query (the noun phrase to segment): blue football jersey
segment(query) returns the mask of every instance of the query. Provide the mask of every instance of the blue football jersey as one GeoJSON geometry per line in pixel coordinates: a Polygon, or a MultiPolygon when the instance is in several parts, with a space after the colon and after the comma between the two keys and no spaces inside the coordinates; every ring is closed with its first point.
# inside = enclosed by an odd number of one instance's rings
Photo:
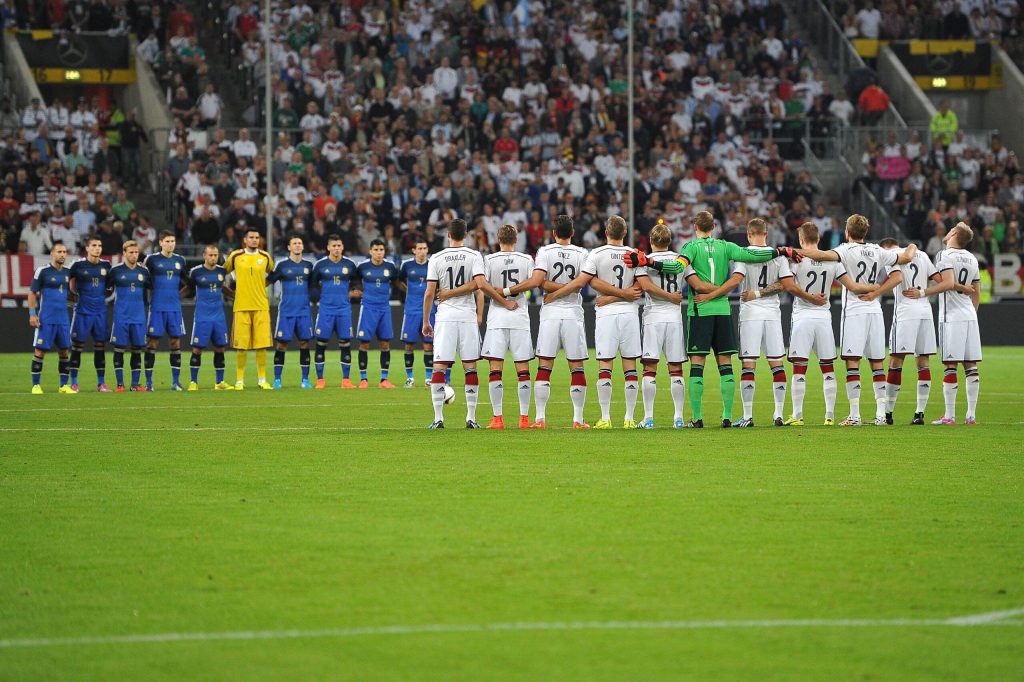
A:
{"type": "Polygon", "coordinates": [[[391,290],[391,283],[398,278],[398,269],[393,262],[385,260],[379,265],[374,265],[371,260],[363,261],[358,267],[357,271],[363,285],[363,292],[361,300],[362,305],[385,307],[389,305],[391,290]]]}
{"type": "Polygon", "coordinates": [[[353,261],[344,257],[337,262],[332,261],[329,257],[324,257],[314,265],[312,286],[320,291],[319,307],[322,312],[331,313],[349,312],[351,308],[349,296],[351,282],[359,278],[353,261]]]}
{"type": "Polygon", "coordinates": [[[289,257],[278,262],[271,277],[274,282],[280,282],[281,288],[281,300],[278,314],[288,317],[300,317],[310,313],[310,282],[313,272],[314,264],[304,259],[296,262],[289,257]]]}
{"type": "Polygon", "coordinates": [[[70,324],[67,308],[67,299],[70,280],[70,272],[68,268],[56,268],[51,264],[37,269],[30,286],[31,291],[38,296],[37,311],[41,324],[70,324]]]}
{"type": "Polygon", "coordinates": [[[428,261],[424,261],[421,265],[413,259],[408,259],[402,263],[400,271],[400,279],[408,285],[405,300],[405,306],[415,305],[422,307],[423,299],[427,285],[427,273],[428,261]]]}
{"type": "Polygon", "coordinates": [[[137,324],[146,324],[146,317],[145,290],[151,287],[151,276],[149,270],[137,264],[133,269],[123,263],[113,267],[108,274],[108,286],[114,289],[116,296],[114,308],[115,319],[124,323],[137,324]]]}
{"type": "Polygon", "coordinates": [[[192,268],[189,274],[189,283],[196,291],[196,301],[195,320],[200,322],[219,321],[225,320],[223,301],[223,286],[227,276],[227,270],[221,266],[216,266],[212,269],[207,269],[204,264],[192,268]]]}
{"type": "Polygon", "coordinates": [[[78,297],[76,308],[80,312],[90,314],[100,314],[106,312],[106,300],[107,276],[112,267],[108,261],[100,260],[94,264],[83,258],[75,262],[70,268],[70,276],[74,284],[78,297]]]}
{"type": "Polygon", "coordinates": [[[152,276],[152,290],[151,311],[156,312],[181,312],[180,290],[187,280],[187,264],[184,258],[176,253],[166,258],[162,253],[156,253],[147,257],[144,264],[152,276]]]}

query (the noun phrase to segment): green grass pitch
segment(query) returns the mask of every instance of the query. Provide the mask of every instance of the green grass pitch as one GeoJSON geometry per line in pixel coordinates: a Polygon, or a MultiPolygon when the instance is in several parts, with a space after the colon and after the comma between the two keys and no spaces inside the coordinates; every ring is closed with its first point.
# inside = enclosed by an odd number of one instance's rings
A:
{"type": "MultiPolygon", "coordinates": [[[[426,431],[432,414],[427,389],[341,391],[336,349],[329,355],[330,390],[301,391],[295,354],[288,354],[287,389],[274,393],[249,389],[241,393],[211,391],[213,367],[207,356],[201,393],[170,393],[166,354],[157,357],[157,394],[96,395],[90,352],[83,355],[82,395],[56,394],[56,357],[47,358],[44,396],[29,396],[28,355],[0,356],[0,674],[4,680],[279,679],[577,679],[581,680],[724,679],[1020,680],[1024,664],[1024,518],[1021,348],[986,349],[977,427],[911,427],[915,375],[908,370],[894,428],[770,428],[769,374],[761,367],[755,430],[673,431],[668,385],[658,393],[659,430],[569,431],[568,369],[556,361],[548,431],[426,431]]],[[[822,421],[820,379],[812,366],[806,404],[809,425],[822,421]]],[[[708,370],[704,420],[713,427],[720,407],[715,369],[708,370]]],[[[465,415],[460,373],[456,367],[457,402],[445,409],[449,425],[460,426],[465,415]]],[[[936,362],[928,419],[942,412],[941,369],[936,362]]],[[[587,419],[597,421],[595,366],[591,366],[587,419]]],[[[613,417],[622,423],[621,376],[617,369],[613,417]]],[[[515,390],[506,390],[505,414],[516,415],[515,390]]],[[[491,417],[484,385],[478,420],[491,417]]],[[[864,393],[864,414],[873,414],[869,387],[864,393]]],[[[846,416],[841,388],[836,416],[846,416]]]]}

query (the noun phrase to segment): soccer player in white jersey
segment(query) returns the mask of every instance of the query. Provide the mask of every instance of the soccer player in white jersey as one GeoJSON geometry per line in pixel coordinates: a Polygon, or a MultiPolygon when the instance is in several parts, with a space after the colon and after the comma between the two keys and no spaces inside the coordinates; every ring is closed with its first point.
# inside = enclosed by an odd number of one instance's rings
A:
{"type": "MultiPolygon", "coordinates": [[[[884,426],[887,404],[883,364],[885,357],[885,332],[881,306],[878,300],[864,301],[848,289],[843,289],[840,350],[847,367],[846,388],[851,413],[841,426],[861,426],[860,403],[861,387],[859,366],[862,358],[867,357],[872,371],[876,409],[875,426],[884,426]]],[[[913,244],[900,253],[884,250],[876,244],[864,243],[870,228],[869,221],[863,215],[855,214],[847,218],[845,232],[847,241],[831,250],[807,249],[800,250],[804,257],[820,261],[841,262],[856,284],[874,284],[884,269],[909,263],[917,250],[913,244]]]]}
{"type": "Polygon", "coordinates": [[[640,325],[637,301],[643,290],[635,280],[648,277],[645,270],[628,268],[623,261],[623,255],[633,251],[622,244],[626,234],[626,222],[621,216],[611,215],[605,225],[606,245],[596,248],[589,254],[581,272],[573,281],[556,291],[546,295],[545,302],[549,303],[569,294],[574,294],[589,284],[601,295],[612,298],[604,301],[596,310],[595,340],[599,370],[597,386],[601,417],[594,428],[611,429],[610,413],[612,392],[611,374],[615,356],[620,355],[624,375],[625,409],[623,428],[629,429],[636,428],[634,417],[638,388],[636,361],[641,355],[640,325]]]}
{"type": "MultiPolygon", "coordinates": [[[[927,299],[919,295],[905,296],[909,290],[923,291],[931,281],[942,282],[938,272],[926,253],[917,251],[910,263],[887,269],[887,280],[875,291],[861,296],[861,300],[872,300],[892,289],[894,294],[894,313],[889,336],[890,357],[886,385],[887,410],[885,417],[888,424],[893,424],[893,412],[902,382],[902,368],[907,354],[915,355],[918,374],[916,409],[911,424],[922,425],[931,387],[930,358],[936,351],[935,325],[931,306],[927,299]],[[900,278],[892,278],[892,272],[898,269],[900,278]]],[[[895,250],[900,247],[896,239],[888,238],[879,241],[879,245],[886,250],[895,250]]]]}
{"type": "Polygon", "coordinates": [[[519,232],[514,225],[504,224],[498,230],[499,252],[485,256],[485,279],[480,288],[493,299],[487,314],[487,328],[481,356],[489,361],[490,368],[488,385],[493,417],[487,429],[504,429],[503,410],[503,367],[506,354],[511,353],[517,374],[517,393],[519,401],[519,428],[530,428],[529,409],[531,393],[529,362],[534,357],[528,305],[525,295],[521,294],[513,298],[507,298],[502,294],[505,289],[528,280],[534,265],[532,257],[515,250],[519,232]]]}
{"type": "MultiPolygon", "coordinates": [[[[783,426],[783,412],[785,403],[787,378],[783,364],[785,345],[782,332],[780,298],[776,295],[764,296],[761,291],[770,287],[769,294],[782,291],[782,282],[793,278],[787,257],[778,256],[764,263],[736,263],[732,277],[740,277],[742,287],[739,314],[740,357],[742,364],[740,389],[744,418],[734,423],[732,427],[754,427],[753,406],[756,386],[755,379],[756,364],[763,350],[773,376],[774,426],[783,426]]],[[[766,247],[767,225],[762,218],[754,218],[747,223],[748,242],[752,246],[766,247]]]]}
{"type": "Polygon", "coordinates": [[[431,256],[428,263],[427,284],[423,301],[423,336],[434,338],[434,363],[431,381],[431,397],[434,410],[434,419],[429,428],[434,429],[444,428],[443,409],[445,398],[445,372],[454,362],[457,353],[465,370],[465,395],[467,406],[466,429],[480,429],[475,417],[479,393],[476,364],[480,357],[479,317],[481,313],[475,293],[484,279],[484,264],[480,253],[464,245],[467,229],[466,221],[456,218],[448,223],[447,233],[450,246],[431,256]],[[436,332],[430,321],[430,314],[436,294],[439,300],[435,316],[436,332]]]}
{"type": "MultiPolygon", "coordinates": [[[[664,354],[670,378],[670,387],[674,410],[674,428],[685,428],[683,413],[685,402],[685,383],[682,367],[686,359],[681,305],[683,300],[678,275],[656,272],[651,272],[639,281],[646,295],[643,314],[642,362],[643,369],[642,390],[644,417],[638,428],[654,429],[654,405],[657,391],[656,377],[659,358],[664,354]]],[[[668,250],[672,240],[671,231],[662,223],[651,229],[650,240],[653,252],[646,257],[653,261],[676,260],[678,253],[668,250]]]]}
{"type": "MultiPolygon", "coordinates": [[[[543,305],[541,309],[537,346],[538,367],[534,384],[535,420],[531,428],[546,428],[546,406],[550,396],[550,379],[554,358],[560,349],[564,350],[570,371],[570,396],[573,406],[573,429],[589,428],[583,414],[587,392],[587,382],[583,364],[588,357],[581,295],[577,293],[543,305]]],[[[537,253],[533,273],[527,281],[503,290],[506,297],[518,295],[533,288],[542,287],[545,292],[555,291],[575,279],[582,270],[587,256],[586,250],[570,243],[574,233],[572,218],[567,215],[557,215],[552,228],[555,243],[541,247],[537,253]]]]}
{"type": "MultiPolygon", "coordinates": [[[[976,409],[980,387],[980,379],[977,364],[983,359],[977,315],[980,298],[980,269],[976,258],[967,248],[973,239],[973,230],[961,221],[943,239],[947,248],[937,253],[935,264],[942,281],[919,294],[925,296],[939,294],[939,339],[944,370],[943,389],[945,412],[943,417],[931,423],[938,425],[955,425],[955,411],[958,388],[957,365],[961,363],[964,367],[967,400],[966,425],[976,425],[976,409]]],[[[911,297],[920,293],[915,291],[911,297]]]]}
{"type": "MultiPolygon", "coordinates": [[[[794,296],[790,336],[789,359],[792,365],[791,396],[792,412],[790,418],[783,423],[788,426],[804,426],[803,408],[806,391],[806,375],[811,350],[817,356],[822,374],[825,409],[824,426],[834,426],[834,411],[838,388],[834,369],[836,346],[832,323],[829,295],[834,281],[839,281],[846,288],[857,293],[866,293],[874,289],[874,285],[854,283],[841,262],[824,262],[806,258],[802,262],[790,265],[793,275],[792,286],[784,288],[794,296]]],[[[814,222],[805,222],[798,230],[800,244],[803,249],[817,249],[820,237],[818,225],[814,222]]]]}

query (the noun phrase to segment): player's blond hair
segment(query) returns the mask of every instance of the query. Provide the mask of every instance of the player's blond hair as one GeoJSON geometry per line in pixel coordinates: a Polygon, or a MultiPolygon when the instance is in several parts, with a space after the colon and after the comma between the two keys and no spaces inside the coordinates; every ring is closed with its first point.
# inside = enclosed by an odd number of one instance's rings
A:
{"type": "Polygon", "coordinates": [[[624,238],[626,234],[626,222],[621,216],[613,215],[608,218],[605,228],[606,235],[609,239],[620,240],[624,238]]]}
{"type": "Polygon", "coordinates": [[[696,214],[693,223],[696,230],[703,233],[709,233],[713,231],[715,223],[713,215],[707,211],[701,211],[696,214]]]}
{"type": "Polygon", "coordinates": [[[653,246],[660,248],[666,248],[671,244],[672,236],[670,230],[663,224],[657,224],[651,231],[650,236],[650,240],[653,246]]]}
{"type": "Polygon", "coordinates": [[[865,216],[858,214],[854,214],[849,216],[846,222],[846,230],[850,237],[855,240],[864,240],[868,234],[870,229],[870,224],[868,220],[865,216]]]}
{"type": "Polygon", "coordinates": [[[122,253],[126,252],[130,248],[139,248],[138,242],[134,240],[128,240],[123,243],[122,248],[122,253]]]}
{"type": "Polygon", "coordinates": [[[808,221],[799,226],[798,231],[799,239],[803,242],[805,242],[817,244],[820,239],[820,235],[818,227],[814,222],[808,221]]]}
{"type": "Polygon", "coordinates": [[[972,228],[964,222],[961,221],[953,228],[956,232],[956,238],[960,248],[967,248],[972,242],[974,237],[974,233],[972,228]]]}
{"type": "Polygon", "coordinates": [[[754,218],[747,222],[747,232],[751,234],[760,235],[767,234],[767,225],[764,219],[760,218],[754,218]]]}
{"type": "Polygon", "coordinates": [[[497,234],[498,242],[501,244],[515,244],[518,237],[518,230],[514,225],[508,224],[504,224],[500,226],[497,234]]]}

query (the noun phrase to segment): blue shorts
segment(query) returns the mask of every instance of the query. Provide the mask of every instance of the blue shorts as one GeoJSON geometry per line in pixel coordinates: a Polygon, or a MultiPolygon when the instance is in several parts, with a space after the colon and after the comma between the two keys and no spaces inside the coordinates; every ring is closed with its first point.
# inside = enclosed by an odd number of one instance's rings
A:
{"type": "Polygon", "coordinates": [[[185,329],[182,314],[179,312],[150,312],[148,324],[148,336],[154,338],[161,338],[165,335],[169,337],[181,337],[185,335],[185,329]]]}
{"type": "Polygon", "coordinates": [[[357,337],[362,341],[367,341],[375,337],[382,341],[390,341],[393,337],[393,331],[390,306],[364,306],[360,308],[357,337]]]}
{"type": "Polygon", "coordinates": [[[340,313],[319,312],[314,326],[314,330],[317,340],[326,341],[330,339],[332,335],[337,334],[338,340],[350,340],[352,337],[352,329],[351,310],[340,313]]]}
{"type": "Polygon", "coordinates": [[[110,339],[110,341],[116,348],[125,348],[129,346],[136,347],[140,347],[146,345],[146,325],[142,323],[133,323],[121,322],[115,317],[110,339]]]}
{"type": "Polygon", "coordinates": [[[43,323],[35,332],[33,346],[38,349],[46,351],[54,347],[61,350],[67,349],[71,347],[71,326],[68,324],[47,324],[43,323]]]}
{"type": "Polygon", "coordinates": [[[313,327],[311,316],[308,312],[303,315],[297,316],[284,316],[279,312],[273,338],[277,341],[287,342],[295,338],[301,341],[307,341],[311,339],[313,335],[313,327]]]}
{"type": "MultiPolygon", "coordinates": [[[[426,337],[422,335],[422,325],[423,321],[421,308],[406,308],[403,318],[400,338],[402,342],[413,344],[420,340],[424,343],[430,344],[433,343],[433,337],[426,337]]],[[[433,327],[435,321],[436,307],[431,309],[430,322],[433,327]]]]}
{"type": "Polygon", "coordinates": [[[108,341],[107,315],[105,310],[99,313],[87,313],[76,310],[73,315],[71,329],[72,340],[76,342],[84,342],[90,337],[96,342],[104,343],[108,341]]]}
{"type": "Polygon", "coordinates": [[[228,330],[225,319],[211,320],[206,321],[194,320],[190,343],[193,348],[205,348],[208,344],[216,348],[227,347],[229,340],[228,330]]]}

